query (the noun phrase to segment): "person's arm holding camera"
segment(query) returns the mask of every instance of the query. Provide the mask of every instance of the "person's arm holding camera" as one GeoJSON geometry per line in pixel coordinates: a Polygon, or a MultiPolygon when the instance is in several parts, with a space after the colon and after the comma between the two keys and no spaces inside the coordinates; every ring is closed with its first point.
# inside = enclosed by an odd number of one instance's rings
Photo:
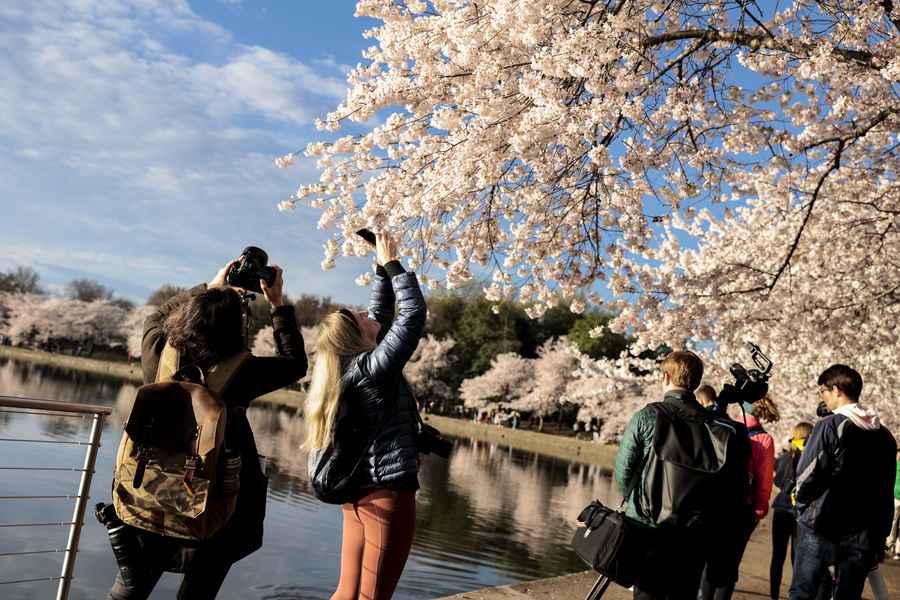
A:
{"type": "Polygon", "coordinates": [[[287,386],[304,377],[307,371],[308,365],[303,337],[297,324],[294,307],[283,300],[283,271],[279,266],[271,265],[276,273],[275,281],[270,285],[261,279],[260,284],[263,294],[270,303],[276,355],[265,357],[252,357],[234,384],[242,388],[247,398],[254,398],[287,386]]]}

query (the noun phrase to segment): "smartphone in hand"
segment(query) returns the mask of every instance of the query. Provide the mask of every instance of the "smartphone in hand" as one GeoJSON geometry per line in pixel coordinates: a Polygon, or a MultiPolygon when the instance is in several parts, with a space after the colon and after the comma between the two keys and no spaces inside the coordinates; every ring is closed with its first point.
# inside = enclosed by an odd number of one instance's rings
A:
{"type": "Polygon", "coordinates": [[[376,238],[374,233],[368,229],[364,229],[356,230],[355,234],[359,236],[372,246],[376,246],[376,238]]]}

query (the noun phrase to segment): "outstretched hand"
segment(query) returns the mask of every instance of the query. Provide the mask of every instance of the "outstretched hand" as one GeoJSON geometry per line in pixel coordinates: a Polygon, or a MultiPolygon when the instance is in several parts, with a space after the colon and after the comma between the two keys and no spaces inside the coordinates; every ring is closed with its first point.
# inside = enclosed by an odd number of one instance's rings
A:
{"type": "Polygon", "coordinates": [[[283,271],[278,265],[270,265],[276,272],[276,279],[270,287],[264,280],[260,280],[260,285],[264,295],[274,309],[283,305],[283,271]]]}
{"type": "Polygon", "coordinates": [[[223,287],[228,286],[226,281],[228,273],[232,267],[240,262],[240,257],[230,261],[218,271],[216,275],[207,285],[208,288],[223,287]]]}
{"type": "Polygon", "coordinates": [[[400,259],[395,239],[385,232],[380,232],[376,234],[376,251],[378,264],[383,266],[389,262],[400,259]]]}

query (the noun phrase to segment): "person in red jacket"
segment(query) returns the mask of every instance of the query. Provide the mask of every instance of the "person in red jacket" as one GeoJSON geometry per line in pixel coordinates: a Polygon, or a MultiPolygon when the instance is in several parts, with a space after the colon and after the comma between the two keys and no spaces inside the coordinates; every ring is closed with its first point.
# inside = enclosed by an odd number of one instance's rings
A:
{"type": "Polygon", "coordinates": [[[729,543],[726,557],[722,562],[708,563],[701,587],[700,597],[704,600],[731,600],[738,578],[739,566],[750,538],[757,525],[767,514],[774,480],[775,446],[773,438],[762,426],[762,422],[770,423],[777,421],[780,417],[778,409],[769,395],[751,404],[747,403],[742,404],[743,413],[738,421],[743,422],[750,440],[752,454],[749,465],[750,493],[748,498],[747,513],[734,516],[737,520],[733,543],[729,543]],[[712,568],[715,572],[709,573],[712,568]]]}

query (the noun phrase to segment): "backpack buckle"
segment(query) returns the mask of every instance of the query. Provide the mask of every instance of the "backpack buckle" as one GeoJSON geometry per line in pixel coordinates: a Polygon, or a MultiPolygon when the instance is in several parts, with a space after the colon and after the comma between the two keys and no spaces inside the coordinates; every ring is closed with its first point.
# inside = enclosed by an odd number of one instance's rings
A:
{"type": "Polygon", "coordinates": [[[151,454],[150,449],[145,446],[138,446],[137,462],[134,477],[131,485],[136,489],[141,487],[147,464],[149,461],[151,454]]]}
{"type": "Polygon", "coordinates": [[[185,467],[184,482],[189,485],[192,480],[194,475],[196,471],[199,467],[200,461],[200,457],[196,455],[188,455],[185,460],[185,467]]]}

